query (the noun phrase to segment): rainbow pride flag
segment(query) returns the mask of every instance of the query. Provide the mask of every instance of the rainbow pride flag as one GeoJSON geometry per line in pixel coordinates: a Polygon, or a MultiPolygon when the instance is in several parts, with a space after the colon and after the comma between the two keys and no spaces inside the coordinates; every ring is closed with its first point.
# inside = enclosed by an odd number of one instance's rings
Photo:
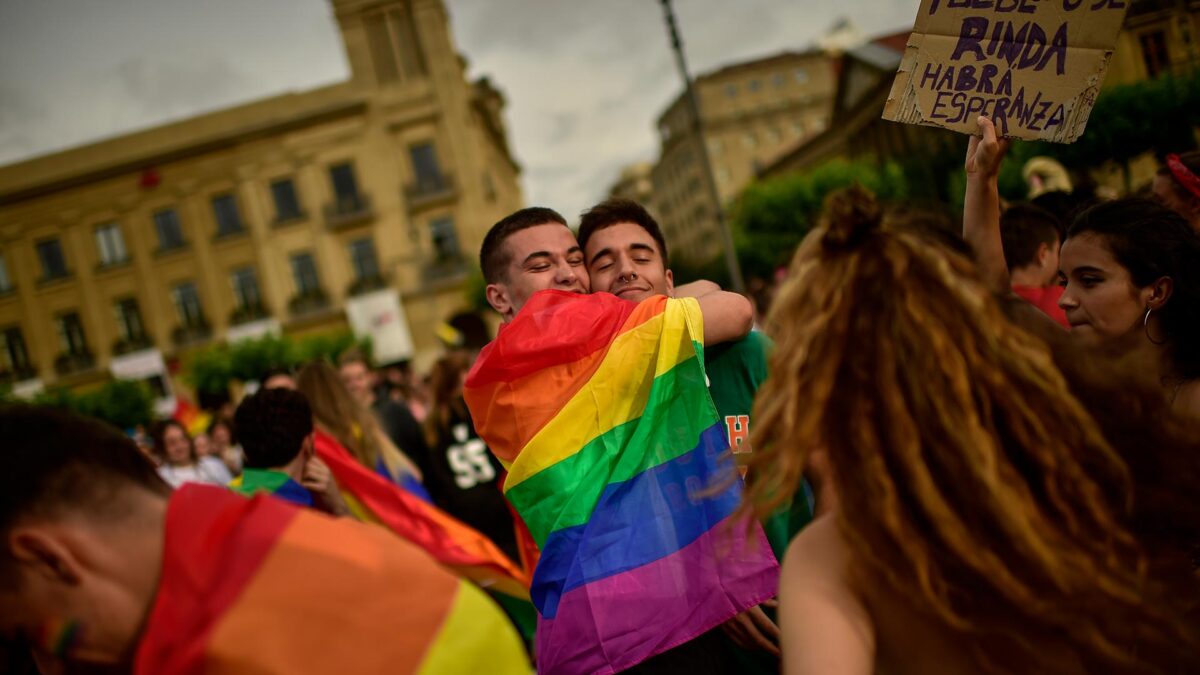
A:
{"type": "Polygon", "coordinates": [[[379,523],[425,550],[437,560],[485,588],[497,590],[511,596],[528,598],[529,576],[483,534],[363,466],[332,436],[319,429],[315,433],[315,448],[317,456],[329,467],[351,512],[361,521],[379,523]]]}
{"type": "Polygon", "coordinates": [[[528,675],[531,669],[522,642],[501,611],[482,591],[446,570],[416,546],[378,528],[343,519],[335,519],[262,495],[248,499],[218,487],[188,484],[173,493],[167,509],[163,562],[158,591],[133,663],[136,675],[222,673],[498,673],[528,675]]]}
{"type": "Polygon", "coordinates": [[[702,355],[703,318],[696,300],[658,297],[636,305],[604,293],[588,296],[557,291],[538,292],[482,353],[466,382],[466,398],[479,434],[508,469],[504,490],[541,550],[530,592],[538,611],[537,662],[541,673],[612,673],[688,641],[777,593],[778,567],[758,524],[734,518],[742,492],[723,428],[707,390],[702,355]]]}

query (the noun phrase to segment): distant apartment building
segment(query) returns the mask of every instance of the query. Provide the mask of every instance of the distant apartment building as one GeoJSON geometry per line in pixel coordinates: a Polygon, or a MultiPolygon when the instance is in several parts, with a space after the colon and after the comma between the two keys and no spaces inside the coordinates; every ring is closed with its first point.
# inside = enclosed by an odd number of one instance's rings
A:
{"type": "Polygon", "coordinates": [[[348,81],[300,93],[292,93],[0,167],[0,381],[27,392],[47,384],[84,385],[107,378],[132,362],[171,362],[196,346],[272,332],[293,334],[343,330],[351,313],[370,321],[400,321],[411,334],[408,357],[428,357],[437,351],[436,325],[466,307],[463,287],[470,261],[490,224],[522,205],[518,166],[511,156],[502,115],[504,97],[484,79],[469,83],[451,35],[447,10],[440,0],[331,0],[352,73],[348,81]],[[370,296],[370,309],[354,306],[370,296]]]}
{"type": "Polygon", "coordinates": [[[1168,73],[1182,74],[1191,71],[1200,61],[1200,3],[1193,0],[1132,0],[1110,62],[1104,85],[1109,86],[1140,81],[1168,73]]]}
{"type": "Polygon", "coordinates": [[[836,86],[835,57],[822,50],[787,52],[760,59],[728,66],[696,78],[695,85],[702,123],[720,202],[715,204],[705,181],[697,137],[685,96],[679,95],[657,121],[660,140],[660,155],[652,171],[654,195],[653,205],[675,257],[702,265],[720,254],[720,236],[716,229],[716,213],[753,181],[759,169],[806,140],[822,132],[830,125],[833,96],[836,86]]]}
{"type": "Polygon", "coordinates": [[[622,168],[618,180],[610,187],[609,198],[629,199],[649,208],[653,206],[652,201],[654,193],[653,179],[652,175],[654,165],[649,162],[638,162],[622,168]]]}

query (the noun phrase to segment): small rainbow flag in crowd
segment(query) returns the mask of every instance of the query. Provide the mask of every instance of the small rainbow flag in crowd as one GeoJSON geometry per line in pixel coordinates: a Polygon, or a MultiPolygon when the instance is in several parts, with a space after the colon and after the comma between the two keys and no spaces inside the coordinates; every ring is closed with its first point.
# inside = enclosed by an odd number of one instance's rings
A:
{"type": "Polygon", "coordinates": [[[334,437],[319,429],[315,433],[315,449],[318,457],[329,467],[351,512],[361,521],[379,523],[425,550],[436,559],[463,577],[473,581],[486,590],[505,608],[523,633],[532,632],[522,618],[533,613],[529,606],[529,574],[506,555],[487,537],[473,528],[360,464],[334,437]]]}
{"type": "Polygon", "coordinates": [[[498,606],[479,589],[444,569],[419,548],[378,528],[343,519],[335,519],[262,495],[248,499],[218,487],[188,484],[172,494],[167,510],[163,562],[158,591],[134,659],[135,675],[217,673],[463,673],[480,672],[527,675],[531,669],[524,646],[498,606]]]}
{"type": "Polygon", "coordinates": [[[172,414],[172,418],[184,426],[190,436],[194,437],[199,434],[207,431],[208,426],[212,420],[211,414],[201,409],[182,396],[177,396],[175,409],[172,414]]]}
{"type": "Polygon", "coordinates": [[[504,489],[541,550],[530,593],[540,615],[537,633],[537,663],[541,673],[609,673],[622,670],[689,640],[775,595],[779,568],[758,525],[734,517],[742,493],[724,431],[708,392],[702,358],[703,318],[696,300],[657,297],[636,305],[607,294],[584,296],[554,290],[536,294],[481,354],[466,383],[466,397],[478,432],[509,470],[504,489]]]}

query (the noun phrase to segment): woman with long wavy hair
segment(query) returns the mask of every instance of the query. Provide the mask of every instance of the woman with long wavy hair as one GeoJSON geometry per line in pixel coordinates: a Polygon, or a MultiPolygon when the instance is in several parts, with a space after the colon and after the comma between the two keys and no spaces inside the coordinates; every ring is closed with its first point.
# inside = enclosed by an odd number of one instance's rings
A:
{"type": "Polygon", "coordinates": [[[296,388],[306,396],[312,409],[317,428],[331,436],[355,457],[360,464],[415,492],[424,498],[429,496],[420,483],[422,477],[419,470],[392,442],[369,410],[357,402],[342,383],[335,369],[328,362],[317,360],[306,365],[297,373],[296,388]]]}
{"type": "MultiPolygon", "coordinates": [[[[1157,488],[1139,483],[1149,459],[1131,467],[1073,392],[1044,342],[1010,322],[966,256],[938,245],[926,235],[888,223],[870,194],[857,187],[830,197],[821,224],[803,242],[772,307],[767,326],[776,343],[769,378],[757,396],[749,502],[761,516],[794,494],[814,452],[820,452],[837,504],[796,537],[784,560],[780,592],[784,663],[786,673],[980,673],[1198,672],[1200,644],[1193,618],[1197,584],[1179,548],[1196,530],[1151,532],[1146,522],[1181,517],[1188,503],[1147,497],[1157,488]],[[1181,577],[1159,566],[1162,551],[1181,577]]],[[[1147,456],[1166,448],[1139,448],[1147,456]]]]}

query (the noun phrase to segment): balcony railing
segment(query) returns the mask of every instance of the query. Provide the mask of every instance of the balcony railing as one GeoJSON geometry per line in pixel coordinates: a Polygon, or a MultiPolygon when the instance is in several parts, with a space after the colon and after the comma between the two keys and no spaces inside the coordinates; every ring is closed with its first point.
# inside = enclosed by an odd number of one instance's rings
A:
{"type": "Polygon", "coordinates": [[[114,342],[112,353],[117,356],[151,348],[153,346],[153,342],[148,335],[142,334],[126,338],[121,338],[114,342]]]}
{"type": "Polygon", "coordinates": [[[415,210],[437,205],[455,198],[457,190],[453,176],[446,174],[435,174],[431,176],[421,177],[416,181],[405,186],[405,193],[406,201],[410,210],[415,210]]]}
{"type": "Polygon", "coordinates": [[[387,281],[380,275],[376,274],[368,277],[360,277],[350,284],[347,290],[347,294],[351,296],[359,295],[383,288],[387,286],[387,281]]]}
{"type": "Polygon", "coordinates": [[[449,255],[436,258],[425,263],[422,271],[425,282],[435,282],[456,278],[466,273],[468,268],[465,262],[465,258],[460,255],[449,255]]]}
{"type": "Polygon", "coordinates": [[[90,352],[82,351],[83,352],[67,353],[60,354],[54,361],[54,368],[56,373],[60,376],[64,376],[88,370],[95,366],[95,358],[90,352]]]}
{"type": "Polygon", "coordinates": [[[29,364],[25,364],[12,369],[0,371],[0,385],[11,385],[28,380],[36,378],[38,376],[36,368],[29,364]]]}
{"type": "Polygon", "coordinates": [[[176,327],[172,332],[172,341],[176,346],[181,347],[191,345],[208,341],[212,335],[212,327],[205,318],[198,321],[176,327]]]}
{"type": "Polygon", "coordinates": [[[361,194],[339,196],[333,203],[324,206],[324,215],[327,225],[331,228],[335,229],[352,226],[366,221],[374,216],[372,204],[368,196],[361,194]]]}
{"type": "Polygon", "coordinates": [[[269,318],[269,313],[260,301],[256,303],[242,306],[237,308],[231,313],[230,322],[232,325],[236,325],[262,319],[269,318]]]}
{"type": "Polygon", "coordinates": [[[327,294],[322,289],[316,289],[292,297],[288,303],[289,313],[293,316],[300,316],[320,312],[330,307],[330,301],[327,294]]]}

